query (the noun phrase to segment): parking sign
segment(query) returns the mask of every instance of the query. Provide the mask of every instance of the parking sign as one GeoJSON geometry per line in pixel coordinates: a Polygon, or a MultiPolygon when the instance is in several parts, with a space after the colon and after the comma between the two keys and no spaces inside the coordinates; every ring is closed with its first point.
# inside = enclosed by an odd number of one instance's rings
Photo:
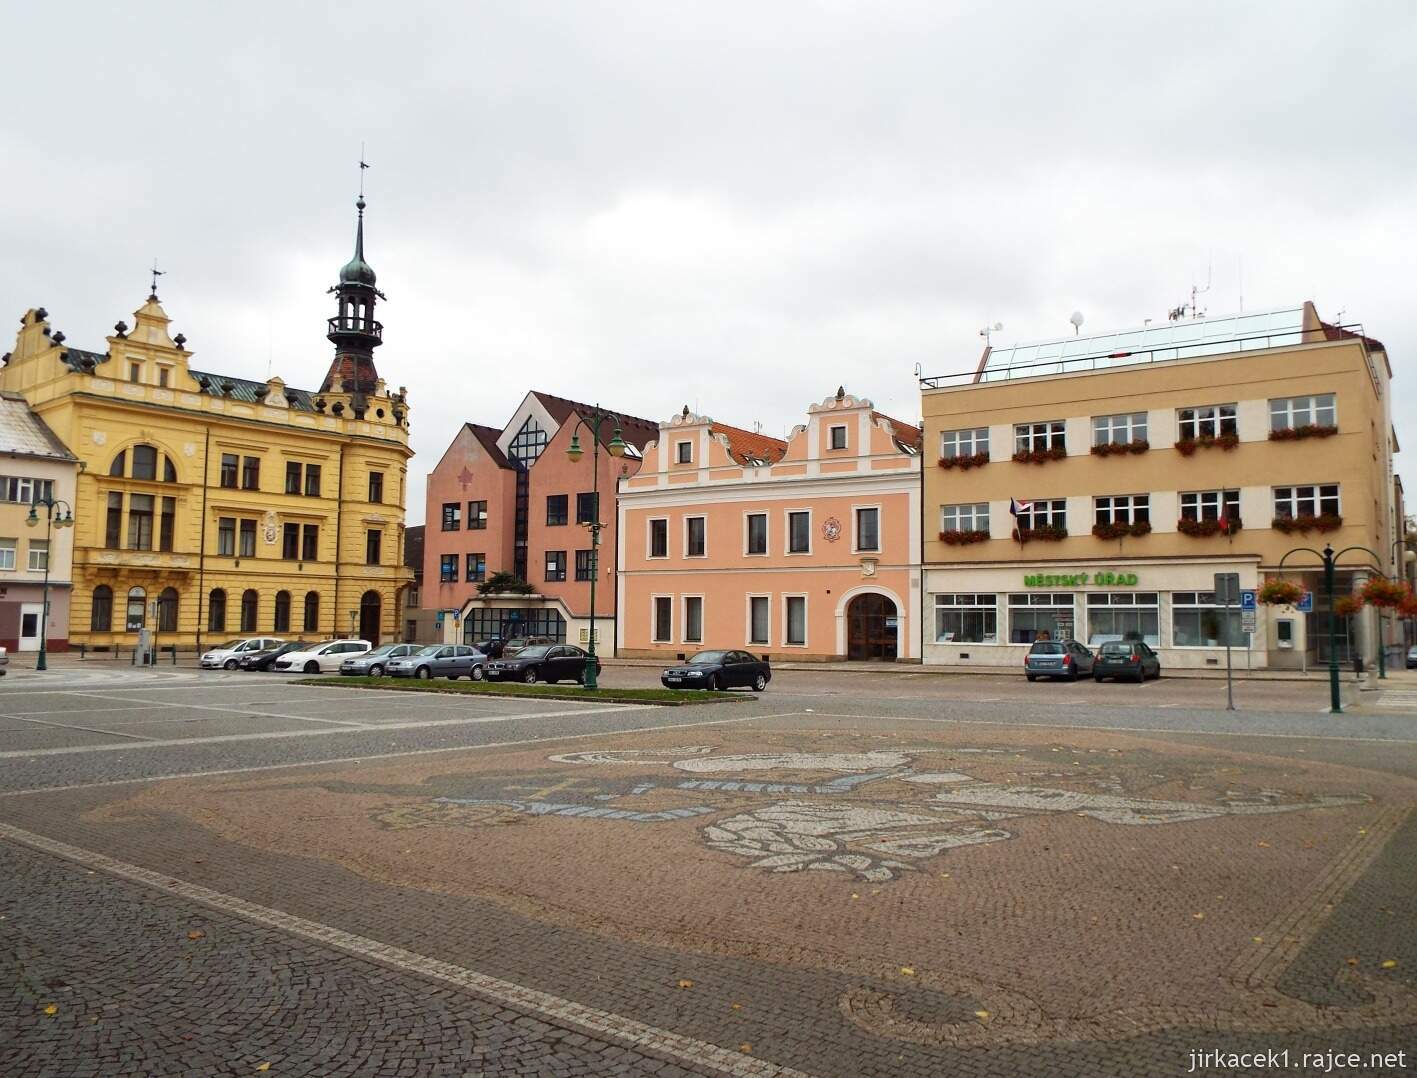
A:
{"type": "Polygon", "coordinates": [[[1239,606],[1242,611],[1253,611],[1257,610],[1257,591],[1250,589],[1240,591],[1240,599],[1239,606]]]}

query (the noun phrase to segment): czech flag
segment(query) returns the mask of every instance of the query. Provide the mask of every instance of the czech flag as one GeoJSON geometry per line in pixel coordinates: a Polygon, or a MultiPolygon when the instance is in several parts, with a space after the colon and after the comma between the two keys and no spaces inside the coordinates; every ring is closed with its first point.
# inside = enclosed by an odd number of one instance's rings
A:
{"type": "Polygon", "coordinates": [[[1011,515],[1017,517],[1020,513],[1031,510],[1032,505],[1032,501],[1017,501],[1011,497],[1009,511],[1011,515]]]}

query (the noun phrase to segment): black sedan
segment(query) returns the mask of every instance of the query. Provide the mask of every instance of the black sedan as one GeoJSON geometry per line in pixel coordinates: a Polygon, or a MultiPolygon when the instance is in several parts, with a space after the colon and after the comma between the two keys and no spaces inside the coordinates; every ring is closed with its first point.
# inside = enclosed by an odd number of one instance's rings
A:
{"type": "Polygon", "coordinates": [[[491,637],[486,639],[471,642],[474,647],[485,655],[492,659],[501,659],[506,641],[500,637],[491,637]]]}
{"type": "Polygon", "coordinates": [[[311,646],[310,642],[304,641],[289,641],[281,644],[277,647],[259,651],[246,653],[238,660],[238,668],[245,671],[270,671],[275,661],[282,656],[288,653],[303,650],[311,646]]]}
{"type": "MultiPolygon", "coordinates": [[[[540,681],[555,683],[568,680],[583,684],[590,655],[580,648],[572,645],[533,645],[521,649],[512,657],[489,661],[485,666],[486,677],[492,681],[518,681],[530,684],[540,681]]],[[[596,658],[597,677],[602,669],[596,658]]]]}
{"type": "Polygon", "coordinates": [[[772,676],[768,660],[756,658],[747,652],[735,650],[706,650],[692,656],[687,664],[663,670],[661,683],[668,688],[701,688],[709,690],[724,690],[737,687],[750,689],[756,692],[764,691],[772,676]]]}
{"type": "Polygon", "coordinates": [[[1133,680],[1139,683],[1150,677],[1161,678],[1160,658],[1146,643],[1138,641],[1117,641],[1103,644],[1097,654],[1093,669],[1093,677],[1099,682],[1108,677],[1133,680]]]}

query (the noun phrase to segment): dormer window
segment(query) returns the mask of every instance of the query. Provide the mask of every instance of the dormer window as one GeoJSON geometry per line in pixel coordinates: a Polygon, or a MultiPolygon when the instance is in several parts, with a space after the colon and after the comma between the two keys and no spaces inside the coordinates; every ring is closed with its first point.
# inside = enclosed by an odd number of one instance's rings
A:
{"type": "Polygon", "coordinates": [[[140,383],[142,380],[142,367],[141,363],[135,362],[131,362],[129,366],[129,381],[132,383],[140,383]]]}
{"type": "Polygon", "coordinates": [[[168,388],[170,385],[170,368],[161,365],[158,370],[158,385],[162,388],[168,388]]]}
{"type": "Polygon", "coordinates": [[[676,443],[676,463],[681,464],[687,464],[692,463],[692,441],[680,441],[676,443]]]}
{"type": "Polygon", "coordinates": [[[834,425],[829,428],[829,448],[832,450],[845,450],[847,447],[847,427],[844,425],[834,425]]]}

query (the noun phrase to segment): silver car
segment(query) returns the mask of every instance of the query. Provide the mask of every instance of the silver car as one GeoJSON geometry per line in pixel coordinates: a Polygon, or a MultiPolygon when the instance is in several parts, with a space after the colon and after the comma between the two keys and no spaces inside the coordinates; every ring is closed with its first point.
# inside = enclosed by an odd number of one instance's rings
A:
{"type": "Polygon", "coordinates": [[[369,652],[353,656],[342,661],[338,673],[347,676],[360,676],[383,677],[392,661],[405,658],[421,650],[421,644],[385,644],[369,652]]]}
{"type": "Polygon", "coordinates": [[[391,661],[388,665],[388,673],[395,677],[413,677],[424,679],[435,677],[446,677],[453,680],[464,676],[476,682],[484,679],[487,656],[476,648],[466,645],[448,645],[428,645],[401,659],[391,661]]]}

